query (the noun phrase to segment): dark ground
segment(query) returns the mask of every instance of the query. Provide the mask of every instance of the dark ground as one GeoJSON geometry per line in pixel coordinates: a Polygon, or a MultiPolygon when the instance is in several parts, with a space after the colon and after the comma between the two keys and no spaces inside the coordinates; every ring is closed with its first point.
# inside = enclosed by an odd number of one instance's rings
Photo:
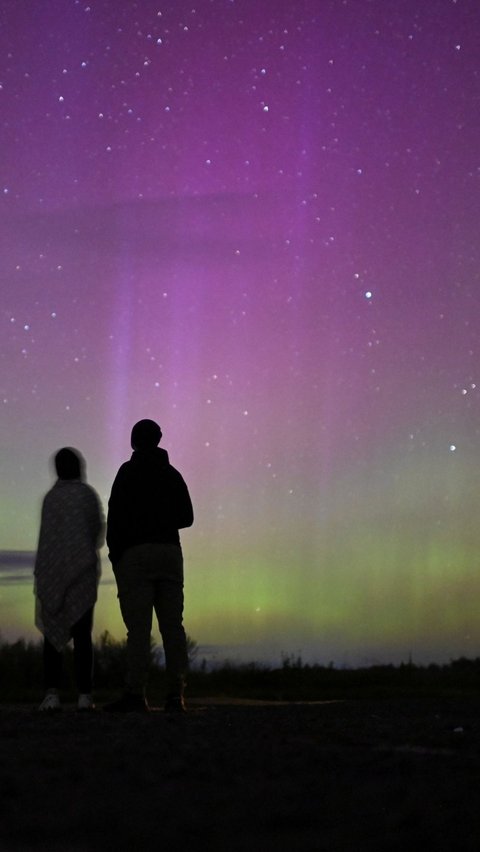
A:
{"type": "Polygon", "coordinates": [[[350,700],[309,704],[225,703],[196,700],[186,718],[170,718],[161,711],[143,715],[113,716],[105,713],[79,714],[71,707],[49,717],[31,705],[0,707],[0,849],[4,852],[97,852],[108,850],[194,850],[200,848],[215,852],[316,852],[320,850],[456,850],[480,850],[480,697],[445,698],[350,700]]]}

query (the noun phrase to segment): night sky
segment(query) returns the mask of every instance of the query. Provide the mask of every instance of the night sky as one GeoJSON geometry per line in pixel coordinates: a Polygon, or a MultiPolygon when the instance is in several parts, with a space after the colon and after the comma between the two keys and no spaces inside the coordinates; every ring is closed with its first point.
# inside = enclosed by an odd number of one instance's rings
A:
{"type": "MultiPolygon", "coordinates": [[[[259,659],[290,652],[323,662],[434,660],[480,655],[480,481],[477,470],[480,442],[480,6],[476,0],[169,0],[165,2],[110,0],[3,0],[0,9],[0,271],[1,293],[0,375],[2,504],[0,542],[4,562],[36,547],[41,499],[53,480],[48,459],[61,445],[75,446],[86,456],[88,478],[105,505],[116,469],[129,455],[130,426],[149,416],[162,424],[164,446],[189,485],[196,512],[195,526],[182,534],[186,565],[186,629],[202,646],[259,659]]],[[[33,631],[32,585],[0,584],[0,630],[3,635],[33,631]]],[[[123,635],[114,586],[107,582],[101,592],[96,626],[123,635]]]]}

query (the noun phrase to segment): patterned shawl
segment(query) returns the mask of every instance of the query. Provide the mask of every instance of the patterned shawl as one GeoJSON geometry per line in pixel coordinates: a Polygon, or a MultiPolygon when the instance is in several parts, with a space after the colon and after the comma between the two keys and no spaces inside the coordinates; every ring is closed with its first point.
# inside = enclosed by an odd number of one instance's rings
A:
{"type": "Polygon", "coordinates": [[[37,627],[60,652],[71,638],[71,628],[96,601],[99,576],[99,562],[97,550],[103,542],[104,520],[100,502],[96,492],[87,484],[78,480],[63,480],[59,479],[43,500],[40,533],[34,572],[37,601],[35,622],[37,627]]]}

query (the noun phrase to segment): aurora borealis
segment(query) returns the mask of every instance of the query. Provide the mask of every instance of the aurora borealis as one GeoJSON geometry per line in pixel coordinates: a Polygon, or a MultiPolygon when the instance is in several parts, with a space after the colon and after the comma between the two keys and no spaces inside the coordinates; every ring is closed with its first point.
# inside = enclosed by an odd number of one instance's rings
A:
{"type": "MultiPolygon", "coordinates": [[[[105,503],[118,465],[128,457],[130,427],[143,416],[158,419],[171,460],[188,482],[195,508],[196,524],[182,536],[186,565],[186,629],[199,643],[214,652],[260,659],[291,652],[324,662],[439,660],[480,654],[480,483],[477,471],[480,437],[480,59],[480,8],[474,0],[255,0],[203,0],[197,3],[110,0],[5,0],[0,8],[0,106],[1,455],[3,563],[36,546],[40,500],[50,484],[49,457],[62,445],[76,446],[87,459],[88,479],[105,503]]],[[[33,605],[28,582],[0,581],[0,632],[6,637],[33,630],[33,605]]],[[[102,585],[96,626],[123,635],[113,586],[102,585]]]]}

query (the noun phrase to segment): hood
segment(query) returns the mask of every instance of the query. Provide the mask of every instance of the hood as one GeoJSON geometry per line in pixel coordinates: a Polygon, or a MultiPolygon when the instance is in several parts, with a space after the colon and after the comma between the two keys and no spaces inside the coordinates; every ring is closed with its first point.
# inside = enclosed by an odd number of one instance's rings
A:
{"type": "Polygon", "coordinates": [[[168,452],[164,449],[156,446],[154,449],[146,450],[136,450],[132,452],[131,461],[135,466],[142,467],[152,467],[153,464],[156,467],[167,467],[169,464],[169,459],[168,452]]]}

